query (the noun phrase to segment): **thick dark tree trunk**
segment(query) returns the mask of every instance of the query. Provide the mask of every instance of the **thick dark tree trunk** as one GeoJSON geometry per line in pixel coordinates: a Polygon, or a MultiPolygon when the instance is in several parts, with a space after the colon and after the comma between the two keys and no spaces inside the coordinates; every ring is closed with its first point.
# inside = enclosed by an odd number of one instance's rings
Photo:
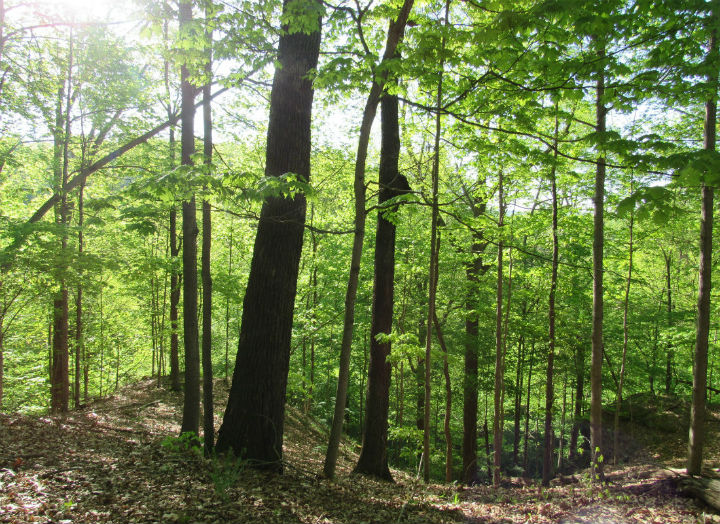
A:
{"type": "MultiPolygon", "coordinates": [[[[366,198],[365,173],[370,132],[388,75],[384,73],[378,77],[374,77],[363,112],[358,141],[354,173],[354,231],[349,274],[345,298],[345,306],[340,354],[339,372],[334,412],[324,467],[324,475],[329,478],[333,478],[342,430],[342,424],[349,380],[350,359],[356,300],[365,229],[365,202],[366,198]]],[[[380,428],[367,429],[367,424],[379,424],[383,427],[387,426],[387,415],[381,420],[382,412],[374,412],[375,408],[381,408],[388,405],[390,399],[386,398],[380,404],[372,407],[368,401],[361,454],[355,471],[385,478],[390,475],[381,466],[387,459],[385,445],[380,449],[377,441],[368,442],[369,450],[365,451],[366,434],[382,436],[387,430],[380,428]]],[[[385,50],[379,66],[382,66],[395,57],[395,50],[403,38],[406,24],[414,0],[404,0],[396,20],[391,22],[387,34],[385,50]]],[[[371,347],[368,382],[368,399],[374,389],[378,389],[378,394],[389,395],[389,377],[387,389],[384,384],[376,385],[373,381],[374,377],[384,381],[384,374],[374,375],[384,366],[385,357],[383,352],[373,352],[371,347]],[[382,361],[374,362],[374,358],[382,361]]]]}
{"type": "MultiPolygon", "coordinates": [[[[711,292],[713,207],[714,191],[711,185],[702,184],[702,199],[700,245],[699,286],[698,290],[696,336],[693,363],[693,384],[688,453],[687,472],[691,475],[701,475],[705,434],[705,421],[709,331],[710,327],[710,306],[711,292]]],[[[716,151],[716,134],[717,112],[716,101],[717,95],[718,69],[714,67],[708,77],[708,84],[714,89],[705,106],[704,147],[705,151],[716,151]]],[[[713,26],[708,47],[708,56],[716,60],[717,47],[716,40],[716,30],[713,26]]],[[[717,24],[717,11],[714,7],[711,20],[717,24]]]]}
{"type": "MultiPolygon", "coordinates": [[[[183,314],[185,359],[184,401],[181,432],[191,432],[197,435],[199,431],[200,379],[200,363],[198,343],[198,306],[197,239],[198,231],[196,215],[196,202],[194,195],[189,200],[182,203],[183,233],[183,314]]],[[[195,152],[194,141],[194,121],[195,113],[194,100],[195,88],[190,84],[188,67],[184,63],[181,68],[181,165],[192,166],[192,156],[195,152]]],[[[192,20],[192,2],[188,0],[181,0],[179,6],[179,19],[181,28],[190,24],[192,20]]]]}
{"type": "Polygon", "coordinates": [[[370,355],[368,379],[373,386],[368,388],[362,450],[355,471],[380,477],[388,480],[392,479],[388,468],[386,447],[388,423],[388,404],[391,370],[387,357],[390,352],[390,343],[376,340],[378,334],[391,334],[392,328],[394,301],[395,245],[396,226],[383,216],[383,212],[394,212],[396,209],[384,207],[387,201],[409,189],[406,179],[398,171],[400,144],[397,97],[386,94],[381,100],[382,139],[379,178],[380,193],[378,199],[380,210],[378,214],[375,250],[373,299],[370,338],[370,355]]]}
{"type": "MultiPolygon", "coordinates": [[[[219,453],[231,452],[236,456],[246,458],[251,466],[282,472],[283,427],[293,314],[306,211],[306,199],[302,194],[291,197],[274,196],[266,199],[262,207],[244,302],[241,330],[231,389],[216,447],[219,453]]],[[[266,176],[277,176],[293,172],[307,183],[310,177],[311,117],[313,90],[308,74],[317,64],[320,41],[320,21],[318,17],[317,29],[310,33],[284,31],[280,37],[278,53],[279,66],[276,70],[272,88],[266,154],[266,176]]],[[[319,2],[306,3],[307,14],[314,18],[319,9],[319,2]]],[[[285,0],[284,11],[291,1],[285,0]]]]}
{"type": "MultiPolygon", "coordinates": [[[[470,485],[478,481],[477,447],[478,367],[478,352],[479,318],[477,313],[476,292],[479,277],[484,268],[481,255],[485,246],[480,232],[474,232],[471,250],[473,259],[466,265],[466,277],[468,285],[466,301],[464,368],[463,393],[463,442],[462,446],[463,460],[463,470],[462,479],[465,484],[470,485]]],[[[467,195],[471,200],[473,215],[477,217],[485,213],[486,203],[480,199],[467,195]]]]}
{"type": "MultiPolygon", "coordinates": [[[[604,206],[606,165],[602,150],[597,162],[595,181],[594,202],[593,253],[593,289],[592,328],[591,389],[590,437],[592,478],[596,481],[604,480],[602,456],[602,383],[603,337],[603,259],[604,237],[604,206]]],[[[597,75],[596,90],[596,130],[602,142],[606,127],[606,119],[607,109],[604,104],[605,86],[604,66],[602,62],[605,58],[605,49],[604,44],[598,43],[598,56],[601,62],[600,68],[597,75]]]]}
{"type": "MultiPolygon", "coordinates": [[[[56,189],[61,195],[56,215],[56,221],[61,227],[60,249],[64,258],[68,245],[68,235],[65,229],[69,222],[69,213],[67,195],[70,129],[70,111],[72,102],[73,40],[71,29],[69,47],[67,77],[58,90],[54,135],[54,164],[56,189]]],[[[68,412],[69,404],[69,317],[68,290],[64,272],[68,268],[64,265],[60,269],[59,290],[55,296],[53,307],[53,342],[51,380],[51,413],[68,412]]]]}

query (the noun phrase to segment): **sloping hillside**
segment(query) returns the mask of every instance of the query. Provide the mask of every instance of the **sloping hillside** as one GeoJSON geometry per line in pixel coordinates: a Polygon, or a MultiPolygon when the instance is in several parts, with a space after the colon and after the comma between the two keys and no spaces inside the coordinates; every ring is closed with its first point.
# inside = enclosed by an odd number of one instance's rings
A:
{"type": "MultiPolygon", "coordinates": [[[[672,471],[645,461],[608,469],[610,485],[595,488],[581,475],[561,479],[545,490],[530,482],[512,478],[497,490],[490,487],[425,486],[410,475],[395,470],[395,485],[350,475],[357,451],[349,446],[342,449],[336,482],[319,478],[326,441],[323,427],[289,407],[286,441],[286,475],[280,476],[253,471],[240,465],[228,467],[183,449],[183,443],[173,436],[177,435],[180,398],[146,381],[121,390],[115,397],[93,404],[64,418],[0,415],[0,522],[477,522],[608,522],[703,522],[708,518],[699,502],[677,495],[672,471]]],[[[654,440],[649,431],[644,432],[649,445],[654,440]]],[[[225,392],[220,386],[217,397],[223,400],[225,392]]]]}

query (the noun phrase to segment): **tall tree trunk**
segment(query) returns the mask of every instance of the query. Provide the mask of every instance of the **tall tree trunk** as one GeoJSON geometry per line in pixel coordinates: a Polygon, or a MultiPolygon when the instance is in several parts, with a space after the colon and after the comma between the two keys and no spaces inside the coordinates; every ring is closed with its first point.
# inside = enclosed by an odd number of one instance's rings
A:
{"type": "MultiPolygon", "coordinates": [[[[229,374],[229,347],[230,333],[229,335],[230,327],[230,297],[228,293],[226,297],[225,312],[225,348],[224,371],[224,378],[226,385],[228,384],[229,374]]],[[[228,245],[229,254],[228,255],[228,277],[231,281],[233,274],[233,222],[231,219],[230,230],[230,235],[228,245]]]]}
{"type": "Polygon", "coordinates": [[[75,341],[75,362],[74,391],[74,407],[77,409],[80,405],[81,364],[84,353],[83,314],[83,303],[82,260],[84,245],[84,238],[83,234],[84,220],[84,190],[85,184],[81,184],[78,195],[78,257],[81,261],[76,292],[76,318],[75,341]]]}
{"type": "Polygon", "coordinates": [[[528,443],[529,433],[530,411],[530,404],[531,396],[530,398],[535,351],[535,344],[534,340],[531,344],[531,348],[529,358],[529,369],[527,383],[527,400],[525,416],[523,451],[523,469],[524,475],[528,476],[528,443]]]}
{"type": "Polygon", "coordinates": [[[629,338],[629,323],[628,319],[629,309],[629,299],[632,275],[633,263],[633,240],[634,218],[634,209],[631,213],[629,225],[629,241],[628,272],[626,281],[624,301],[623,320],[623,347],[621,364],[616,401],[614,420],[613,447],[613,464],[617,466],[619,451],[619,416],[622,403],[622,399],[625,371],[627,350],[629,338]]]}
{"type": "MultiPolygon", "coordinates": [[[[438,203],[440,152],[440,146],[442,115],[441,111],[443,91],[444,56],[446,41],[444,33],[441,40],[439,71],[436,95],[436,106],[434,148],[434,153],[431,177],[432,182],[431,239],[428,283],[429,283],[428,302],[427,333],[425,352],[425,394],[423,444],[424,466],[423,476],[425,483],[429,482],[431,465],[430,454],[430,431],[429,426],[431,391],[431,366],[432,328],[436,305],[436,298],[438,279],[438,220],[439,212],[438,203]]],[[[444,25],[447,27],[449,19],[449,8],[450,0],[446,0],[444,25]]]]}
{"type": "MultiPolygon", "coordinates": [[[[169,314],[170,326],[170,387],[172,391],[180,392],[181,388],[180,379],[179,356],[178,309],[181,294],[180,279],[175,262],[180,252],[177,236],[177,211],[174,204],[170,210],[169,223],[169,237],[171,262],[170,269],[170,310],[169,314]]],[[[176,147],[175,130],[175,123],[170,82],[170,61],[166,58],[164,62],[164,78],[167,101],[167,113],[170,124],[169,129],[168,151],[169,155],[169,168],[173,169],[175,165],[175,151],[176,147]]],[[[169,31],[168,22],[166,19],[163,26],[163,33],[166,49],[169,55],[169,31]]]]}
{"type": "MultiPolygon", "coordinates": [[[[70,113],[73,95],[72,91],[73,51],[73,33],[71,28],[69,42],[67,76],[58,90],[54,135],[54,155],[56,190],[61,196],[57,212],[56,222],[61,226],[60,248],[63,256],[68,246],[68,235],[66,230],[69,220],[69,210],[67,193],[70,129],[70,113]]],[[[60,269],[59,290],[54,299],[52,370],[51,375],[51,413],[68,412],[69,402],[69,316],[68,289],[64,273],[67,268],[64,263],[60,269]]]]}
{"type": "MultiPolygon", "coordinates": [[[[710,323],[710,305],[711,293],[713,207],[714,191],[710,184],[702,184],[702,199],[700,245],[699,283],[697,307],[697,329],[693,363],[693,385],[688,452],[687,472],[691,475],[701,475],[705,434],[705,418],[708,354],[708,342],[710,323]]],[[[717,97],[718,69],[714,66],[706,79],[712,88],[712,92],[705,105],[704,140],[704,150],[714,152],[716,147],[717,97]]],[[[708,47],[708,54],[712,60],[716,60],[717,47],[715,26],[713,26],[708,47]]],[[[713,2],[712,23],[717,24],[717,3],[713,2]]]]}
{"type": "MultiPolygon", "coordinates": [[[[183,233],[183,314],[185,359],[184,401],[181,433],[191,432],[197,435],[199,431],[199,416],[200,394],[199,387],[200,363],[198,343],[198,288],[197,261],[197,238],[198,232],[195,195],[182,203],[183,233]]],[[[187,65],[183,64],[181,68],[181,165],[192,166],[192,156],[195,152],[194,139],[194,120],[195,114],[194,101],[195,87],[189,82],[190,75],[187,65]]],[[[179,19],[181,31],[192,23],[192,2],[188,0],[181,0],[179,4],[179,19]]]]}
{"type": "Polygon", "coordinates": [[[518,342],[518,358],[516,368],[515,393],[514,406],[514,421],[513,444],[513,465],[517,466],[519,462],[520,432],[522,397],[522,392],[524,381],[523,371],[524,365],[524,336],[520,335],[518,342]]]}
{"type": "Polygon", "coordinates": [[[4,383],[4,347],[3,343],[4,337],[3,314],[0,314],[0,413],[3,409],[4,383]]]}
{"type": "MultiPolygon", "coordinates": [[[[203,299],[202,322],[202,360],[203,382],[203,419],[204,451],[206,456],[211,456],[214,446],[213,374],[212,357],[212,287],[211,264],[211,239],[212,231],[210,202],[205,198],[202,205],[202,241],[201,270],[203,299]]],[[[208,56],[208,62],[206,66],[207,82],[203,87],[204,159],[208,168],[212,169],[213,140],[212,131],[211,84],[212,66],[212,32],[208,30],[206,36],[209,45],[208,56]]],[[[206,8],[206,17],[209,17],[209,9],[206,8]]]]}
{"type": "Polygon", "coordinates": [[[170,239],[171,268],[170,285],[170,311],[169,315],[171,331],[170,336],[170,387],[172,391],[180,392],[181,388],[180,379],[179,356],[178,309],[181,294],[180,279],[175,263],[174,263],[180,252],[180,247],[177,240],[177,211],[174,206],[170,211],[170,227],[169,231],[170,239]]]}
{"type": "Polygon", "coordinates": [[[398,171],[400,144],[397,97],[386,93],[381,100],[382,139],[379,178],[380,193],[378,199],[379,210],[378,214],[375,252],[373,298],[370,337],[370,366],[368,372],[369,387],[367,393],[365,424],[363,430],[363,447],[355,471],[380,477],[388,480],[392,478],[388,468],[386,447],[387,437],[388,398],[391,368],[387,358],[390,352],[390,343],[386,340],[376,340],[379,335],[390,335],[392,328],[394,301],[395,244],[396,226],[385,218],[384,212],[396,213],[396,206],[387,207],[386,202],[409,188],[405,179],[398,171]]]}
{"type": "MultiPolygon", "coordinates": [[[[602,148],[597,161],[595,181],[594,204],[593,253],[593,286],[592,331],[591,393],[590,440],[592,477],[595,482],[604,480],[602,456],[602,377],[603,341],[603,261],[604,233],[604,201],[606,164],[602,148]]],[[[596,129],[602,144],[605,138],[607,109],[604,104],[605,84],[604,64],[605,56],[605,44],[598,41],[598,55],[600,62],[596,85],[596,129]]]]}
{"type": "Polygon", "coordinates": [[[672,327],[673,323],[672,312],[673,306],[672,299],[671,276],[671,268],[672,254],[669,249],[666,253],[663,249],[664,262],[665,260],[666,278],[667,308],[667,324],[671,334],[668,338],[666,353],[665,393],[668,396],[672,391],[672,383],[674,356],[674,350],[672,340],[672,327]]]}
{"type": "MultiPolygon", "coordinates": [[[[365,202],[365,169],[371,128],[375,117],[378,104],[387,79],[384,75],[374,78],[363,112],[356,156],[354,176],[354,232],[349,275],[345,299],[345,309],[340,354],[339,372],[334,413],[324,466],[324,475],[329,478],[334,477],[335,468],[341,435],[348,386],[350,359],[357,291],[366,221],[365,202]]],[[[363,431],[363,445],[355,471],[384,478],[390,478],[387,462],[386,440],[387,436],[387,413],[389,398],[389,369],[386,364],[386,353],[390,347],[373,346],[376,342],[371,335],[371,342],[365,427],[363,431]]],[[[402,39],[413,0],[405,0],[395,21],[391,22],[388,30],[384,54],[379,66],[381,67],[394,57],[397,46],[402,39]]]]}
{"type": "Polygon", "coordinates": [[[544,442],[543,461],[542,486],[549,486],[552,475],[554,440],[554,434],[552,425],[554,396],[553,376],[554,372],[555,341],[555,298],[557,286],[558,260],[559,253],[558,230],[558,211],[556,173],[556,167],[558,144],[558,130],[559,126],[558,115],[558,106],[556,102],[555,109],[555,122],[553,147],[554,151],[554,160],[550,172],[550,176],[552,199],[552,240],[553,244],[551,278],[548,309],[549,331],[549,339],[547,361],[545,404],[544,442]]]}
{"type": "MultiPolygon", "coordinates": [[[[479,317],[477,311],[476,287],[478,286],[480,274],[486,269],[483,264],[481,255],[485,247],[482,236],[479,232],[474,232],[471,249],[472,259],[466,266],[466,278],[468,285],[466,300],[464,368],[463,391],[463,473],[462,480],[467,486],[478,482],[477,447],[477,435],[478,355],[479,317]]],[[[477,199],[468,194],[474,218],[485,213],[486,204],[483,200],[477,199]]]]}
{"type": "Polygon", "coordinates": [[[452,393],[448,357],[448,349],[445,342],[441,327],[436,314],[435,313],[433,320],[436,331],[437,338],[443,352],[443,373],[445,381],[445,406],[444,425],[443,430],[446,444],[445,455],[445,481],[448,483],[452,482],[452,449],[453,451],[450,423],[452,407],[452,393]]]}
{"type": "MultiPolygon", "coordinates": [[[[293,314],[306,212],[305,195],[299,194],[293,197],[277,196],[268,197],[263,204],[257,231],[244,303],[238,349],[230,393],[216,447],[219,453],[231,451],[236,456],[245,458],[255,467],[282,472],[284,417],[293,314]]],[[[266,154],[266,176],[279,177],[286,173],[295,173],[304,182],[310,181],[311,115],[313,96],[312,83],[307,74],[317,66],[320,42],[319,2],[302,3],[308,19],[313,21],[313,32],[292,31],[286,26],[279,39],[278,58],[271,95],[266,154]]],[[[286,14],[291,0],[284,0],[283,10],[286,14]]]]}
{"type": "Polygon", "coordinates": [[[573,419],[573,425],[571,431],[568,460],[572,463],[577,462],[577,449],[582,413],[584,394],[585,366],[585,356],[584,349],[580,346],[576,346],[575,351],[575,370],[576,374],[575,381],[575,389],[573,419]]]}
{"type": "Polygon", "coordinates": [[[498,222],[499,232],[497,266],[496,307],[496,351],[494,393],[493,452],[493,485],[497,488],[500,484],[502,445],[502,436],[503,426],[501,418],[502,405],[501,407],[503,376],[502,364],[503,352],[502,319],[503,273],[503,245],[502,232],[504,217],[503,186],[503,173],[500,171],[498,185],[498,197],[499,215],[498,222]]]}

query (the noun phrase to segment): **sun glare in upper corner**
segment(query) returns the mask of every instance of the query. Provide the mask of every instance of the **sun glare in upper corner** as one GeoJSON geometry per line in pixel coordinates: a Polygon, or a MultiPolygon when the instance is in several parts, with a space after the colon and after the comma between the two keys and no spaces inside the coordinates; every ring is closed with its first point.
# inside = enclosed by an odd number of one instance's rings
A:
{"type": "Polygon", "coordinates": [[[80,22],[84,22],[94,20],[106,20],[111,12],[124,2],[120,1],[104,0],[54,0],[53,5],[53,13],[65,20],[72,20],[80,22]]]}

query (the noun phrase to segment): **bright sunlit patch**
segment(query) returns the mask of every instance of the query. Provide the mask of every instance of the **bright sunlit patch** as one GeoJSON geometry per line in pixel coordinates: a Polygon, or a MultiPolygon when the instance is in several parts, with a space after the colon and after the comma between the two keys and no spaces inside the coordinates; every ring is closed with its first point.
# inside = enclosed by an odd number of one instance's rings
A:
{"type": "Polygon", "coordinates": [[[71,20],[81,22],[95,20],[107,20],[109,13],[123,3],[122,1],[100,0],[54,0],[52,8],[52,12],[59,18],[69,21],[71,20]]]}

